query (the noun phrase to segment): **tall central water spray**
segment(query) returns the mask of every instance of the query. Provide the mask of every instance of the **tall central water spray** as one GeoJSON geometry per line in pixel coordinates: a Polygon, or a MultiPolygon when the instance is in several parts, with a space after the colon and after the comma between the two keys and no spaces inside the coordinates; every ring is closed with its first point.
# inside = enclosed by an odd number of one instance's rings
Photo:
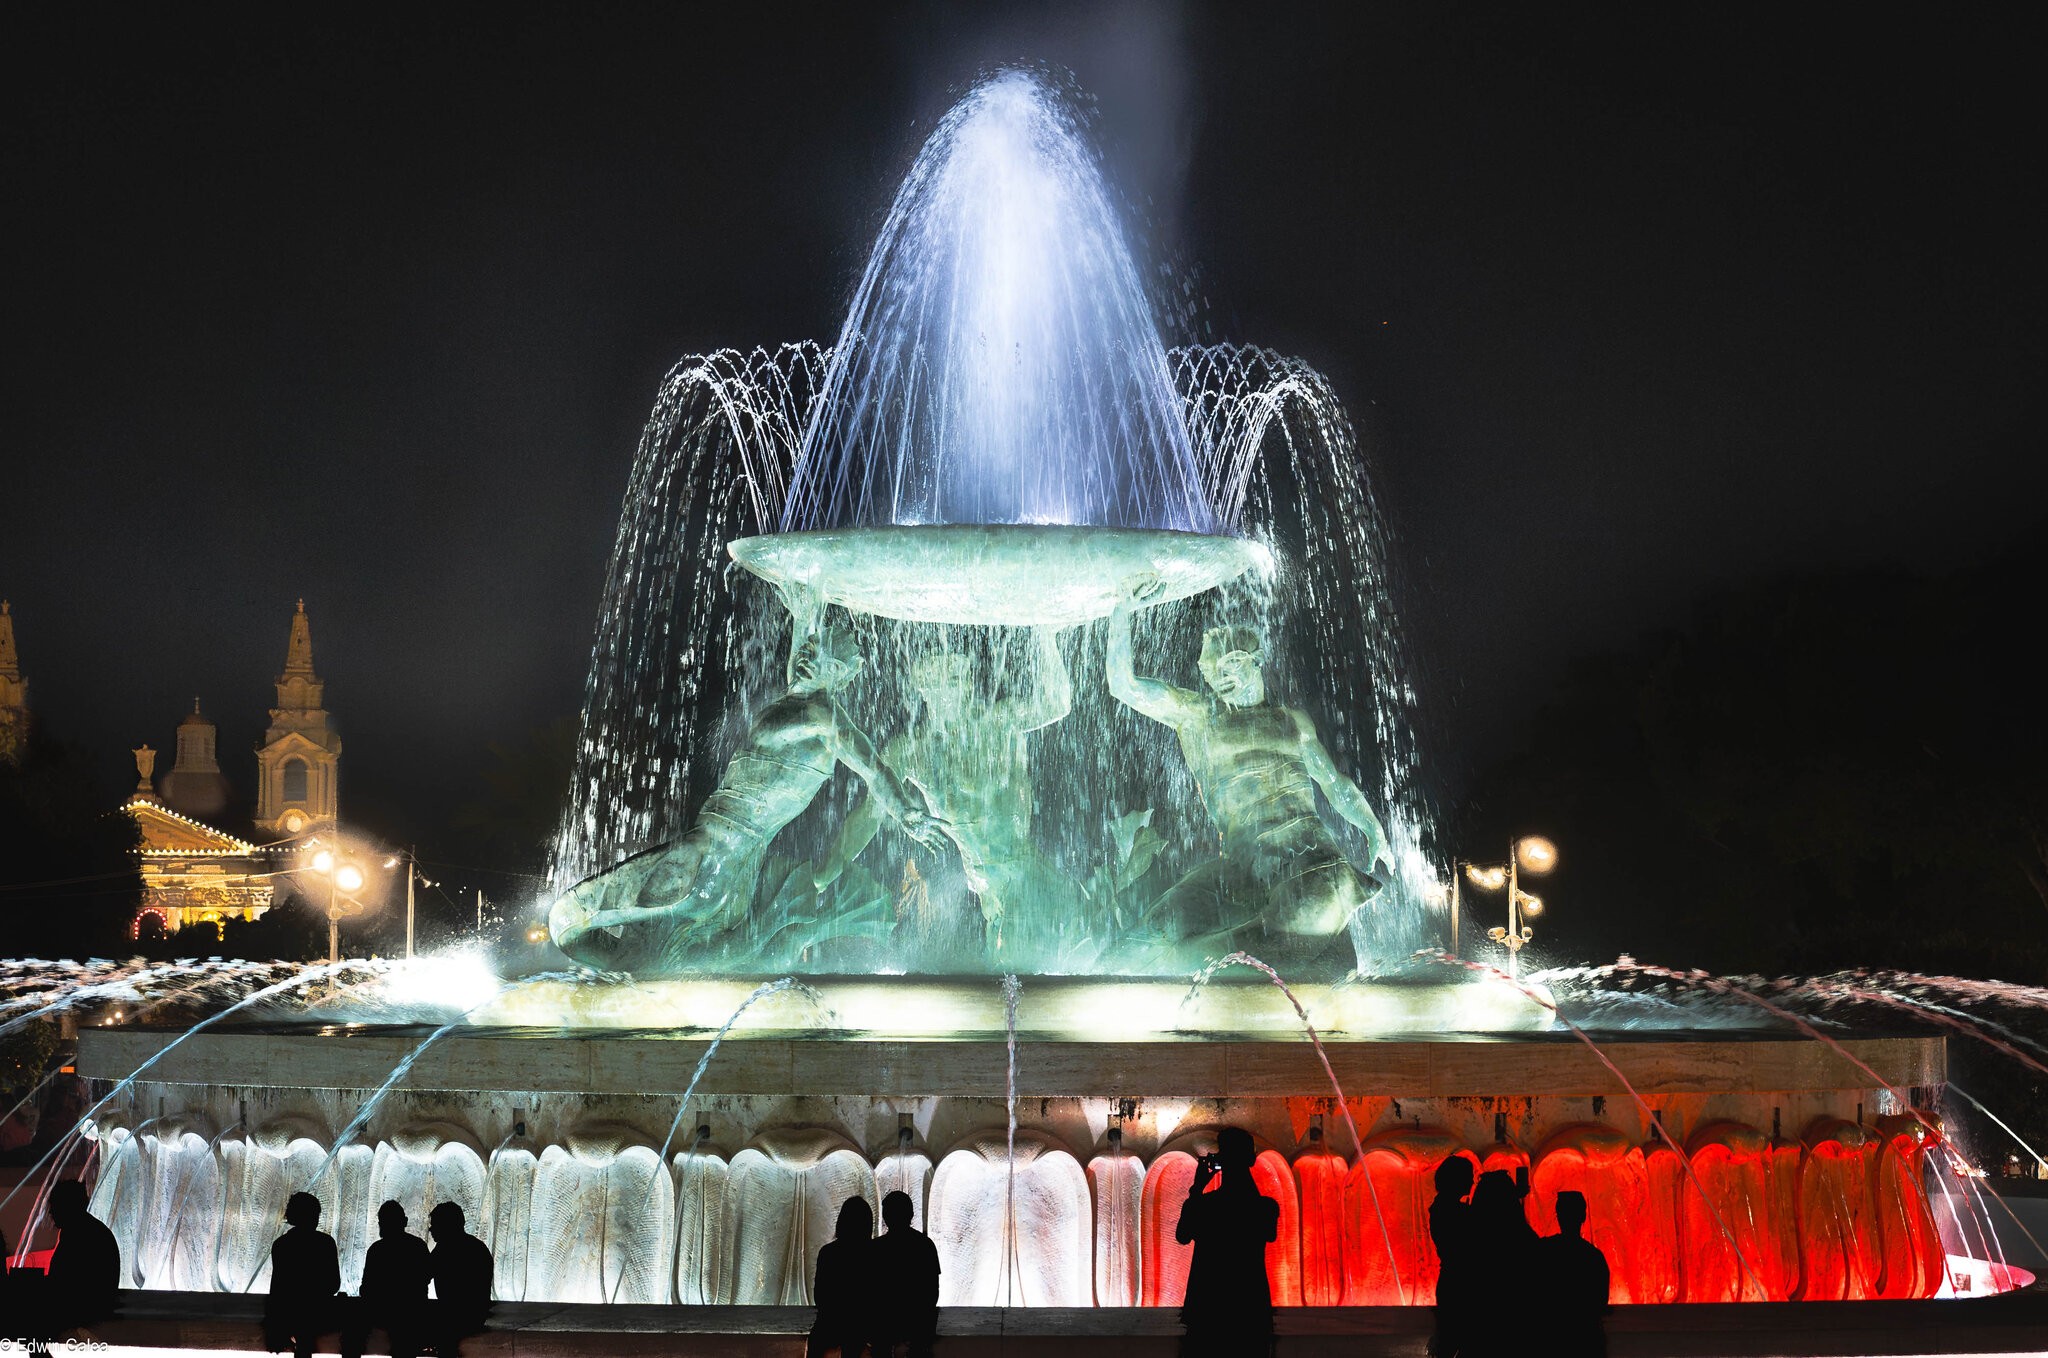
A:
{"type": "Polygon", "coordinates": [[[1253,564],[1249,548],[1219,532],[1147,298],[1100,168],[1069,106],[1033,76],[1012,70],[981,83],[946,115],[905,178],[873,250],[801,442],[776,534],[733,544],[739,563],[778,584],[798,583],[851,610],[910,620],[980,625],[1068,624],[1108,614],[1123,580],[1141,574],[1160,577],[1167,600],[1189,596],[1233,578],[1253,564]]]}
{"type": "Polygon", "coordinates": [[[979,84],[947,114],[910,169],[875,244],[804,437],[779,527],[788,530],[939,524],[1059,524],[1214,533],[1217,529],[1144,288],[1096,158],[1068,104],[1027,73],[1011,71],[979,84]]]}

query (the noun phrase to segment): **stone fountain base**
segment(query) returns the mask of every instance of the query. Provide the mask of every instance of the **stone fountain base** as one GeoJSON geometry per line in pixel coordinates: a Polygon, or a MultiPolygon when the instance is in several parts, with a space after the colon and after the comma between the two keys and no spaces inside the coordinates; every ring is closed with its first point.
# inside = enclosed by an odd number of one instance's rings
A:
{"type": "MultiPolygon", "coordinates": [[[[786,992],[755,1004],[707,1067],[671,1142],[679,1096],[748,981],[517,990],[426,1051],[352,1144],[323,1169],[332,1139],[429,1030],[330,1024],[211,1029],[182,1043],[100,1119],[96,1208],[121,1237],[131,1286],[260,1292],[285,1195],[311,1186],[323,1199],[353,1287],[378,1203],[398,1199],[418,1224],[435,1201],[460,1201],[496,1254],[501,1300],[801,1304],[840,1200],[906,1190],[942,1252],[945,1305],[1177,1305],[1188,1262],[1172,1231],[1198,1153],[1221,1125],[1243,1125],[1260,1140],[1259,1181],[1282,1204],[1282,1231],[1267,1260],[1278,1300],[1287,1305],[1424,1304],[1433,1298],[1435,1263],[1425,1224],[1433,1170],[1449,1154],[1532,1174],[1531,1220],[1548,1232],[1559,1189],[1579,1188],[1593,1205],[1590,1234],[1614,1263],[1617,1301],[1932,1296],[1947,1276],[1921,1179],[1926,1130],[1849,1060],[1815,1043],[1758,1033],[1600,1035],[1609,1057],[1685,1151],[1664,1144],[1614,1071],[1520,997],[1461,986],[1472,1031],[1366,1033],[1355,1026],[1392,1012],[1440,1019],[1460,1001],[1424,986],[1397,997],[1347,986],[1306,993],[1348,1100],[1341,1106],[1284,1001],[1263,983],[1213,982],[1183,1011],[1184,985],[1032,981],[1020,1002],[1014,1142],[1007,1132],[1011,1067],[999,996],[990,982],[865,978],[824,983],[825,1029],[812,1000],[786,992]],[[1346,1111],[1366,1144],[1358,1164],[1346,1111]]],[[[1928,1091],[1946,1078],[1941,1038],[1849,1038],[1845,1048],[1900,1091],[1928,1091]]],[[[125,1077],[172,1039],[171,1032],[95,1029],[80,1034],[79,1071],[102,1081],[125,1077]]]]}

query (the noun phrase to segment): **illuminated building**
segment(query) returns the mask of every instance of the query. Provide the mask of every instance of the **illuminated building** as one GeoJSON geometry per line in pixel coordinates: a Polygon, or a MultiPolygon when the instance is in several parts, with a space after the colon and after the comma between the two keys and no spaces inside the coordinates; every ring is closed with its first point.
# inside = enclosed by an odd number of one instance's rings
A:
{"type": "MultiPolygon", "coordinates": [[[[297,839],[316,827],[333,824],[337,811],[337,767],[342,743],[322,705],[325,686],[313,669],[309,621],[301,599],[291,621],[285,668],[276,678],[277,706],[270,710],[271,723],[256,751],[258,786],[252,832],[245,836],[220,824],[233,802],[233,789],[217,760],[217,730],[197,702],[178,728],[175,765],[156,788],[152,780],[157,752],[146,744],[134,751],[140,780],[122,807],[140,828],[143,893],[131,933],[137,937],[204,924],[220,929],[228,920],[258,920],[274,904],[275,884],[297,839]]],[[[0,664],[13,653],[9,645],[0,648],[0,664]]]]}

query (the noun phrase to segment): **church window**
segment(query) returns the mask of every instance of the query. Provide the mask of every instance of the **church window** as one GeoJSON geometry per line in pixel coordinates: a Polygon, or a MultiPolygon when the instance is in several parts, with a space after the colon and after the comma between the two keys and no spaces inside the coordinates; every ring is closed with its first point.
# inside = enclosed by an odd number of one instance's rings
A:
{"type": "Polygon", "coordinates": [[[308,770],[305,762],[297,757],[284,762],[281,769],[282,799],[287,802],[308,800],[308,770]]]}

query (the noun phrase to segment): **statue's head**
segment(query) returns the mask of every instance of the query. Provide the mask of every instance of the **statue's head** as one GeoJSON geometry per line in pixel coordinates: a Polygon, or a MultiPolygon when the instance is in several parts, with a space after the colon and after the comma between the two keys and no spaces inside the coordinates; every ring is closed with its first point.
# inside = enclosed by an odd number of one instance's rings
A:
{"type": "Polygon", "coordinates": [[[831,624],[823,624],[799,638],[793,647],[788,669],[789,688],[794,692],[838,691],[853,679],[864,663],[850,633],[842,627],[831,624]]]}
{"type": "Polygon", "coordinates": [[[1210,628],[1205,632],[1198,666],[1204,679],[1220,700],[1233,706],[1255,705],[1263,701],[1265,694],[1261,664],[1262,638],[1256,628],[1229,625],[1210,628]]]}
{"type": "Polygon", "coordinates": [[[963,712],[973,692],[972,664],[967,656],[949,650],[921,654],[910,666],[910,681],[934,715],[950,718],[963,712]]]}

